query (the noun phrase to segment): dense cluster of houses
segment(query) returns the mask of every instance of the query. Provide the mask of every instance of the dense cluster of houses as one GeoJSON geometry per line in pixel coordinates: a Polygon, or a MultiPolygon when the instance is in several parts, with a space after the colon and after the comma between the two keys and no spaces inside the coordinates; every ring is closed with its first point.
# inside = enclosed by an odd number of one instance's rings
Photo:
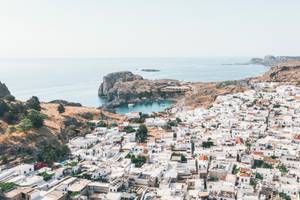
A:
{"type": "MultiPolygon", "coordinates": [[[[137,143],[136,134],[139,124],[127,121],[120,123],[114,127],[97,127],[93,132],[82,137],[73,138],[68,144],[71,151],[71,158],[61,163],[56,163],[50,168],[37,163],[33,164],[23,164],[10,168],[0,168],[0,184],[14,185],[3,194],[9,199],[40,200],[89,199],[93,200],[112,199],[138,199],[149,200],[164,199],[193,200],[201,199],[236,200],[299,199],[300,193],[300,88],[290,85],[279,85],[275,83],[258,83],[253,85],[253,89],[244,92],[219,96],[209,109],[199,108],[192,110],[178,110],[174,108],[170,114],[155,116],[145,119],[144,123],[148,129],[148,137],[145,143],[137,143]],[[134,131],[126,131],[129,125],[134,131]]],[[[127,117],[131,119],[140,117],[139,113],[130,113],[127,117]]]]}

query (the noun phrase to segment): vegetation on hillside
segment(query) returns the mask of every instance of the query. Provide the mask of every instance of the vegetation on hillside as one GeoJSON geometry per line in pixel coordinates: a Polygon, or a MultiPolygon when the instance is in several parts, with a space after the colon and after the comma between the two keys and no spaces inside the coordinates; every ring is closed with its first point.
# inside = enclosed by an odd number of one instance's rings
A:
{"type": "Polygon", "coordinates": [[[147,127],[143,124],[141,124],[137,130],[136,133],[136,141],[139,142],[144,143],[147,139],[148,135],[148,131],[147,127]]]}

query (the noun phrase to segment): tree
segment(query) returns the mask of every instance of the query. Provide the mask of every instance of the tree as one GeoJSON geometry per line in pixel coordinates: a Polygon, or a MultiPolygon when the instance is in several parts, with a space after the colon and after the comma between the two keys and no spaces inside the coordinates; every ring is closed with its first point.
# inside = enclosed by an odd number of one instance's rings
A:
{"type": "Polygon", "coordinates": [[[104,122],[106,121],[101,121],[103,120],[99,121],[97,124],[97,127],[107,127],[107,123],[104,122]]]}
{"type": "Polygon", "coordinates": [[[10,101],[15,101],[15,97],[12,95],[6,95],[4,98],[5,100],[10,101]]]}
{"type": "Polygon", "coordinates": [[[9,111],[9,107],[5,101],[1,100],[0,101],[0,117],[2,117],[3,116],[5,112],[9,111]]]}
{"type": "Polygon", "coordinates": [[[63,104],[59,104],[57,109],[59,113],[64,113],[65,112],[65,108],[64,108],[63,104]]]}
{"type": "Polygon", "coordinates": [[[214,145],[213,141],[207,140],[209,141],[203,141],[201,145],[203,148],[210,148],[211,146],[215,146],[214,145]]]}
{"type": "Polygon", "coordinates": [[[180,156],[181,162],[187,162],[187,158],[182,154],[180,156]]]}
{"type": "Polygon", "coordinates": [[[22,103],[18,103],[20,102],[12,104],[10,106],[10,111],[16,115],[18,115],[20,117],[25,116],[27,113],[27,107],[22,103]]]}
{"type": "Polygon", "coordinates": [[[23,119],[22,119],[20,123],[17,125],[17,129],[20,131],[24,131],[25,132],[29,131],[33,126],[33,125],[30,119],[26,118],[25,118],[23,119]]]}
{"type": "Polygon", "coordinates": [[[38,157],[39,161],[42,161],[48,164],[52,164],[55,161],[59,161],[66,158],[70,152],[70,150],[67,145],[66,145],[62,144],[64,145],[59,145],[55,146],[49,145],[46,146],[39,152],[38,157]]]}
{"type": "Polygon", "coordinates": [[[16,116],[10,111],[8,112],[6,112],[3,116],[3,120],[9,124],[11,124],[16,120],[16,116]]]}
{"type": "Polygon", "coordinates": [[[32,123],[33,127],[38,128],[42,127],[44,122],[44,119],[46,119],[46,116],[43,114],[42,114],[35,110],[31,110],[27,116],[29,118],[32,123]]]}
{"type": "Polygon", "coordinates": [[[124,127],[124,131],[127,133],[131,133],[136,131],[135,130],[132,126],[128,125],[129,126],[124,127]]]}
{"type": "Polygon", "coordinates": [[[143,124],[141,124],[136,132],[136,141],[141,142],[142,142],[142,143],[146,141],[148,135],[146,134],[148,134],[148,130],[146,126],[143,124]]]}
{"type": "Polygon", "coordinates": [[[41,110],[40,102],[38,98],[39,97],[33,96],[28,100],[27,99],[26,105],[29,109],[33,109],[39,111],[41,110]]]}

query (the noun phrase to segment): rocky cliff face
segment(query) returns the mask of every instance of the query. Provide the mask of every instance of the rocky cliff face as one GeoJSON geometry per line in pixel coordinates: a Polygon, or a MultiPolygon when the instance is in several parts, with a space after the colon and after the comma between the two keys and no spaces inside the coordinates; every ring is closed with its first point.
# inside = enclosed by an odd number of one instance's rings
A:
{"type": "Polygon", "coordinates": [[[0,82],[0,98],[7,96],[5,95],[10,95],[10,92],[5,84],[0,82]]]}
{"type": "Polygon", "coordinates": [[[118,72],[109,74],[104,77],[99,89],[99,96],[106,97],[108,102],[106,107],[114,107],[126,103],[137,103],[142,101],[146,99],[149,100],[156,100],[161,99],[172,98],[177,97],[185,93],[182,91],[174,89],[174,87],[181,87],[181,82],[174,80],[152,80],[144,79],[140,76],[127,71],[125,72],[118,72]],[[168,87],[172,87],[173,90],[167,90],[168,87]]]}
{"type": "Polygon", "coordinates": [[[253,79],[256,81],[263,82],[261,81],[268,82],[280,82],[299,85],[300,83],[300,61],[291,61],[289,62],[280,64],[280,65],[272,67],[272,68],[263,75],[253,79]]]}
{"type": "Polygon", "coordinates": [[[123,72],[118,72],[107,74],[107,75],[103,77],[103,81],[100,86],[99,91],[99,96],[105,96],[109,94],[110,93],[109,90],[113,88],[115,84],[121,82],[125,82],[139,80],[143,80],[143,78],[141,76],[133,74],[132,72],[126,71],[121,71],[123,72]]]}
{"type": "Polygon", "coordinates": [[[263,58],[252,58],[249,63],[250,64],[257,64],[269,66],[273,66],[281,63],[295,61],[300,61],[300,57],[298,56],[276,56],[268,55],[263,58]]]}

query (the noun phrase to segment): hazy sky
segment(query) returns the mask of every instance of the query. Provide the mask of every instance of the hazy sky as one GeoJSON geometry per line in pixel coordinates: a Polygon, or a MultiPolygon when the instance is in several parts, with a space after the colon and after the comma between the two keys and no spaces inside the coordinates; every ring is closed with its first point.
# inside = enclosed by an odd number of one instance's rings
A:
{"type": "Polygon", "coordinates": [[[0,57],[133,57],[175,57],[228,56],[262,56],[266,54],[285,55],[300,55],[300,0],[295,0],[0,0],[0,57]]]}

